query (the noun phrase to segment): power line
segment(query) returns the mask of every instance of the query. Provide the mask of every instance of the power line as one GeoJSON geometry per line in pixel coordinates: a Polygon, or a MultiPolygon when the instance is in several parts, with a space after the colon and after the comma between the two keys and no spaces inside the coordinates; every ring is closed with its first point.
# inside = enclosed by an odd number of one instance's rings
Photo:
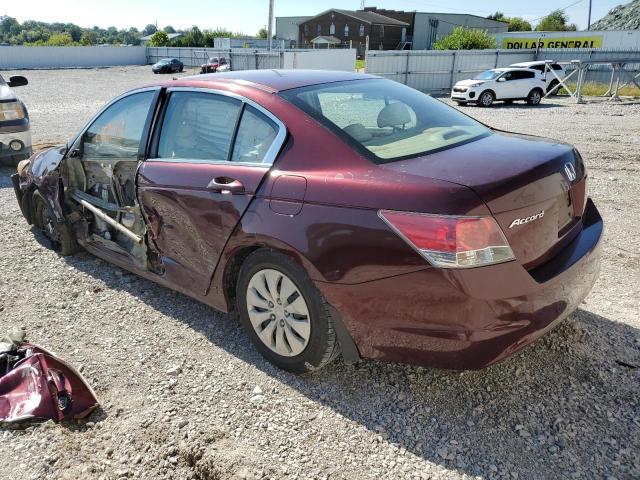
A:
{"type": "MultiPolygon", "coordinates": [[[[565,11],[566,10],[578,4],[583,2],[585,0],[579,0],[566,6],[562,8],[556,9],[555,10],[565,11]]],[[[535,22],[541,19],[546,17],[548,15],[544,15],[542,16],[531,20],[531,22],[535,22]]]]}

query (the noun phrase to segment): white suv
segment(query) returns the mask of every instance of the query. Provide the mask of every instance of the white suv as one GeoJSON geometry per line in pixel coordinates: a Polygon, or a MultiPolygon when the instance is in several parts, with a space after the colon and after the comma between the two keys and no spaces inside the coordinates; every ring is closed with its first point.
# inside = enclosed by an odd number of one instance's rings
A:
{"type": "MultiPolygon", "coordinates": [[[[545,77],[547,85],[546,93],[547,92],[551,91],[555,86],[559,84],[558,78],[562,79],[566,76],[566,72],[563,66],[552,61],[551,62],[541,61],[533,61],[531,62],[523,62],[510,65],[510,67],[526,68],[536,70],[542,73],[545,77]],[[548,67],[545,74],[545,67],[548,63],[548,67]]],[[[551,94],[553,95],[557,94],[557,90],[551,94]]]]}
{"type": "Polygon", "coordinates": [[[501,100],[510,103],[515,100],[526,100],[529,105],[538,105],[543,97],[546,90],[546,83],[541,72],[530,69],[507,67],[488,70],[481,73],[472,79],[460,81],[455,84],[451,93],[451,99],[460,105],[471,103],[476,103],[481,106],[488,107],[492,105],[494,101],[501,100]]]}

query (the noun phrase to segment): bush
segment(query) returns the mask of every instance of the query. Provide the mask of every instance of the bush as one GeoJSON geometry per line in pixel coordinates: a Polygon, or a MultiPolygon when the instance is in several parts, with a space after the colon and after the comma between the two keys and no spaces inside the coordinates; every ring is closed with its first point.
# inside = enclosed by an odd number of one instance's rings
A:
{"type": "Polygon", "coordinates": [[[451,34],[437,41],[433,47],[437,50],[462,50],[487,49],[496,48],[497,44],[495,38],[483,30],[471,29],[460,26],[454,29],[451,34]]]}
{"type": "Polygon", "coordinates": [[[149,45],[153,47],[157,47],[166,46],[169,44],[169,38],[166,32],[162,31],[156,31],[152,36],[149,45]]]}

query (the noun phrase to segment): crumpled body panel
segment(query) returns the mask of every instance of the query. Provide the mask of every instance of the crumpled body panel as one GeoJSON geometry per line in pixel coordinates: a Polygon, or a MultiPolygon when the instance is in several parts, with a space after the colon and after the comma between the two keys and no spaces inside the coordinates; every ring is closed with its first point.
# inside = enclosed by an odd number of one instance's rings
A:
{"type": "Polygon", "coordinates": [[[58,421],[68,419],[83,418],[90,414],[99,404],[95,394],[79,372],[56,356],[40,347],[24,343],[15,352],[11,352],[12,358],[19,357],[8,372],[0,378],[0,422],[12,422],[30,419],[52,419],[58,421]]]}

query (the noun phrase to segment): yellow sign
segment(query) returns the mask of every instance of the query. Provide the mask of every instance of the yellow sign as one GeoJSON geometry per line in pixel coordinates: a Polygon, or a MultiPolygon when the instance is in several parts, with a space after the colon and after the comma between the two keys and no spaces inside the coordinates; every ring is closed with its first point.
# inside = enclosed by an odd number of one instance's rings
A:
{"type": "Polygon", "coordinates": [[[507,49],[524,49],[547,48],[601,48],[603,36],[566,36],[564,37],[544,37],[536,38],[508,37],[503,38],[502,48],[507,49]]]}

